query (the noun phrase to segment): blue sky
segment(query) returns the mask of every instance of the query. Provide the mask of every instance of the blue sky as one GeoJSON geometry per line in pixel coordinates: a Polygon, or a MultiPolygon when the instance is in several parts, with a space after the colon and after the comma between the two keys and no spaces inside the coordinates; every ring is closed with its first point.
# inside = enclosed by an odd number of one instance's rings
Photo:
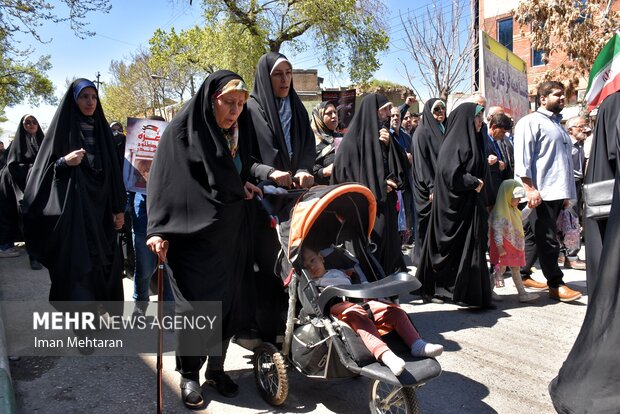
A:
{"type": "MultiPolygon", "coordinates": [[[[67,24],[45,24],[40,30],[41,38],[51,41],[43,45],[28,37],[22,36],[22,45],[30,45],[34,48],[33,58],[50,53],[53,67],[48,73],[56,88],[56,95],[60,97],[65,91],[66,80],[76,77],[83,77],[94,79],[99,72],[104,83],[109,77],[108,69],[111,61],[126,58],[141,47],[148,48],[148,40],[157,28],[168,30],[173,26],[178,31],[202,23],[200,0],[194,0],[190,7],[189,0],[112,0],[112,9],[109,14],[95,13],[89,15],[89,30],[96,32],[95,36],[84,39],[77,38],[67,24]]],[[[390,28],[391,49],[382,57],[383,65],[375,74],[376,78],[389,80],[407,85],[398,57],[408,61],[406,53],[400,52],[396,46],[404,35],[399,16],[408,10],[419,14],[425,6],[434,2],[430,0],[423,0],[414,3],[406,0],[385,0],[391,13],[387,18],[390,28]]],[[[4,131],[2,139],[6,141],[6,134],[15,132],[17,123],[24,113],[33,113],[45,128],[50,121],[56,108],[48,105],[33,108],[29,105],[18,105],[5,111],[9,121],[0,125],[4,131]]],[[[344,86],[349,83],[346,75],[329,74],[312,51],[302,53],[295,55],[284,50],[297,68],[304,69],[316,68],[325,80],[324,86],[344,86]]]]}

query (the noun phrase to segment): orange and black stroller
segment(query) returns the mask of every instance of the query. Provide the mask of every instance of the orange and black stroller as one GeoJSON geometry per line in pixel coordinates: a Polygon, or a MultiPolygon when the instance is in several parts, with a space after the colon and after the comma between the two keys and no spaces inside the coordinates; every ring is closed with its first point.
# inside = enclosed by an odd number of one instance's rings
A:
{"type": "Polygon", "coordinates": [[[257,386],[263,398],[272,405],[280,405],[286,400],[288,392],[288,369],[293,367],[308,377],[326,379],[364,376],[371,380],[369,406],[372,413],[404,412],[418,413],[416,389],[441,374],[441,367],[435,359],[411,357],[409,349],[394,331],[383,338],[395,353],[406,361],[405,371],[397,377],[385,366],[375,359],[352,329],[330,315],[329,309],[334,299],[343,298],[353,301],[376,298],[391,298],[396,301],[399,295],[417,289],[420,285],[416,278],[408,273],[385,274],[372,254],[369,239],[374,223],[376,211],[376,201],[370,190],[358,184],[345,184],[333,186],[318,186],[299,194],[284,222],[279,223],[278,232],[282,246],[280,266],[289,294],[288,310],[283,344],[265,342],[254,348],[254,373],[257,386]],[[362,283],[344,286],[331,286],[319,291],[301,265],[300,250],[305,243],[314,246],[332,246],[323,252],[327,268],[355,269],[354,277],[362,283]]]}

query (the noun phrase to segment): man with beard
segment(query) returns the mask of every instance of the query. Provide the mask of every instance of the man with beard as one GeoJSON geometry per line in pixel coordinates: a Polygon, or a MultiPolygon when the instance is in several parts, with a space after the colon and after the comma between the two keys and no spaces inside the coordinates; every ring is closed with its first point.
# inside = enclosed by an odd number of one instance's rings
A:
{"type": "Polygon", "coordinates": [[[538,256],[544,276],[548,283],[550,298],[566,302],[573,301],[581,297],[581,293],[567,287],[563,281],[563,274],[557,263],[560,247],[557,237],[556,220],[562,208],[568,205],[568,200],[576,198],[570,141],[570,137],[560,124],[561,118],[560,114],[565,104],[565,89],[561,83],[554,81],[545,81],[538,86],[537,99],[540,105],[537,111],[522,118],[517,124],[515,130],[515,176],[520,178],[526,191],[529,207],[535,210],[536,214],[532,214],[524,225],[525,239],[526,265],[522,267],[521,273],[526,287],[542,290],[546,289],[547,285],[531,279],[531,268],[538,256]]]}

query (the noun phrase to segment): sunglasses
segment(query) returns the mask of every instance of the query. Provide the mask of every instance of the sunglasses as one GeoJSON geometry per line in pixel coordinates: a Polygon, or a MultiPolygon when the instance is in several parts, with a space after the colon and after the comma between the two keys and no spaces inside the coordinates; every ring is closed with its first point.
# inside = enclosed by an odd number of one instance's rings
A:
{"type": "Polygon", "coordinates": [[[28,120],[24,122],[24,125],[38,125],[38,122],[34,120],[28,120]]]}
{"type": "Polygon", "coordinates": [[[438,113],[446,110],[447,109],[443,106],[438,106],[434,108],[433,113],[438,113]]]}

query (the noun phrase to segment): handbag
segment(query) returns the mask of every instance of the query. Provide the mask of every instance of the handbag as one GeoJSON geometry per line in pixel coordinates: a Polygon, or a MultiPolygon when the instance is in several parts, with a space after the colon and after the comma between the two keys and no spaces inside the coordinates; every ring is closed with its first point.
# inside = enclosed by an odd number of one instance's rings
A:
{"type": "Polygon", "coordinates": [[[584,206],[584,213],[586,218],[596,220],[607,219],[610,213],[615,179],[610,179],[602,181],[583,185],[584,206]]]}
{"type": "Polygon", "coordinates": [[[571,208],[566,208],[561,211],[556,221],[556,225],[562,241],[567,250],[580,250],[580,238],[581,238],[579,221],[578,218],[571,208]]]}

